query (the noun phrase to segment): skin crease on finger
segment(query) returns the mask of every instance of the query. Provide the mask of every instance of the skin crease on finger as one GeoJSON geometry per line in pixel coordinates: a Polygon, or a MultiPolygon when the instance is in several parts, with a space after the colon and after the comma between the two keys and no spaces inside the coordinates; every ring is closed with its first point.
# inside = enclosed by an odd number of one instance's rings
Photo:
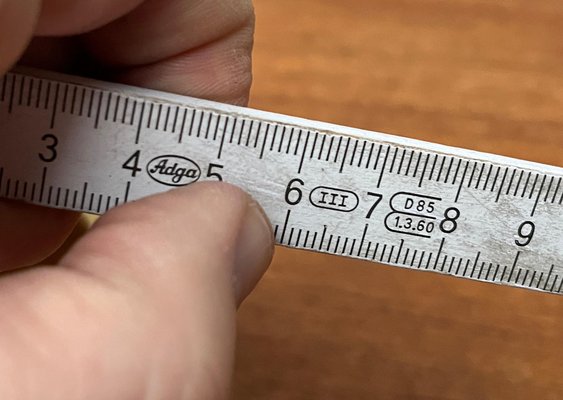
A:
{"type": "Polygon", "coordinates": [[[90,31],[105,25],[125,15],[130,12],[141,4],[144,0],[43,0],[41,13],[41,17],[35,30],[35,35],[46,36],[53,36],[74,35],[90,31]]]}

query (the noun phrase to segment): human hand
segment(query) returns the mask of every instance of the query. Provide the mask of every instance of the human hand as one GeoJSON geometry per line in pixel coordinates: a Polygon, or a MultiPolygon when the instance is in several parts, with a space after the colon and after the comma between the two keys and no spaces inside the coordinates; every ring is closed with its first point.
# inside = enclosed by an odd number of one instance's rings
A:
{"type": "MultiPolygon", "coordinates": [[[[0,275],[0,399],[211,399],[228,397],[233,360],[236,307],[254,286],[271,260],[273,239],[271,229],[259,206],[240,190],[228,185],[204,183],[158,195],[110,211],[66,254],[57,266],[35,267],[0,275]]],[[[31,44],[24,58],[28,63],[79,73],[86,53],[89,58],[86,66],[98,65],[108,79],[222,101],[246,103],[250,81],[250,55],[253,19],[250,3],[240,0],[44,0],[42,16],[38,20],[39,0],[0,0],[0,72],[4,72],[20,55],[33,32],[61,35],[91,32],[71,39],[40,39],[31,44]]],[[[0,269],[5,270],[35,263],[62,242],[74,224],[75,214],[0,200],[0,269]]]]}
{"type": "MultiPolygon", "coordinates": [[[[251,80],[251,51],[253,40],[254,17],[251,0],[0,0],[0,76],[23,55],[23,64],[117,81],[138,86],[242,105],[246,104],[251,80]]],[[[0,271],[37,263],[63,243],[76,223],[77,214],[58,210],[50,210],[12,202],[0,201],[0,271]]]]}

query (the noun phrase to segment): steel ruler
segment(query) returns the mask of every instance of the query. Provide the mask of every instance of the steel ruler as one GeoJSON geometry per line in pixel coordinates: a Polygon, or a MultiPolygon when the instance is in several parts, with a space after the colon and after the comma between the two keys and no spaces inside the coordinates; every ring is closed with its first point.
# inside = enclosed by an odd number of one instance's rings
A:
{"type": "Polygon", "coordinates": [[[238,185],[250,193],[263,206],[274,227],[277,244],[477,280],[561,294],[563,289],[563,168],[388,135],[132,87],[21,68],[0,78],[0,196],[46,206],[100,214],[118,205],[173,188],[205,180],[223,180],[238,185]]]}

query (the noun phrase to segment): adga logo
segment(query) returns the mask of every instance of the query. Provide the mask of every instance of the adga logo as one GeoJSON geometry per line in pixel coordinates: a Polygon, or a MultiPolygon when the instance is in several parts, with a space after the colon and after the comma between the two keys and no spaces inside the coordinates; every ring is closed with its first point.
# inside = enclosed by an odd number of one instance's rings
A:
{"type": "Polygon", "coordinates": [[[201,171],[198,165],[190,159],[181,156],[171,155],[166,155],[157,157],[150,161],[147,166],[147,171],[150,177],[157,182],[169,186],[184,186],[195,182],[201,177],[201,171]]]}

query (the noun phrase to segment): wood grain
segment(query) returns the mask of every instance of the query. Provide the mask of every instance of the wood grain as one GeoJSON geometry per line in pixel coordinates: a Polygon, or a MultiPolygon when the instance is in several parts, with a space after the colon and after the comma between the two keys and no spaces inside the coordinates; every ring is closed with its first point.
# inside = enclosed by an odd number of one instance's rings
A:
{"type": "MultiPolygon", "coordinates": [[[[257,21],[253,107],[563,166],[563,3],[559,0],[298,0],[255,0],[257,21]]],[[[279,248],[267,276],[239,313],[239,333],[234,397],[241,400],[266,399],[563,399],[563,298],[357,261],[279,248]]]]}

